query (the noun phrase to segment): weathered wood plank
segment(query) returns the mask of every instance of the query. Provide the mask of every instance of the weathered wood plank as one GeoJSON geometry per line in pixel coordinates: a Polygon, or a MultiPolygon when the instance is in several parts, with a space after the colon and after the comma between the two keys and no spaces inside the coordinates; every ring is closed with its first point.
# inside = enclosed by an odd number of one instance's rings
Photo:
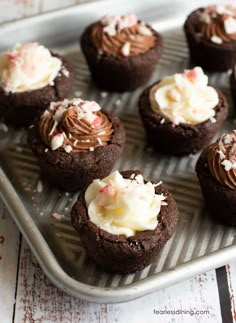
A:
{"type": "Polygon", "coordinates": [[[71,297],[59,290],[51,284],[42,272],[36,260],[25,243],[24,241],[22,245],[17,295],[15,318],[15,323],[38,322],[66,322],[66,323],[79,322],[88,323],[93,322],[108,323],[123,322],[197,322],[212,323],[221,322],[221,317],[218,292],[216,280],[215,271],[211,271],[203,275],[199,275],[195,278],[147,296],[137,300],[122,304],[105,305],[93,304],[71,297]],[[167,310],[175,310],[183,311],[182,314],[157,314],[157,311],[164,311],[167,310]],[[209,311],[204,314],[192,315],[186,311],[209,311]]]}
{"type": "Polygon", "coordinates": [[[41,0],[42,3],[41,6],[43,12],[51,10],[53,10],[57,9],[74,5],[76,3],[75,0],[49,0],[51,1],[45,0],[41,0]]]}
{"type": "Polygon", "coordinates": [[[233,322],[236,322],[236,261],[235,261],[233,262],[232,262],[226,266],[228,282],[230,295],[231,305],[231,309],[233,320],[233,322]]]}
{"type": "Polygon", "coordinates": [[[0,202],[0,323],[8,323],[12,322],[12,318],[15,300],[15,293],[17,270],[18,257],[19,245],[19,239],[20,235],[18,230],[11,217],[5,209],[1,201],[0,202]]]}

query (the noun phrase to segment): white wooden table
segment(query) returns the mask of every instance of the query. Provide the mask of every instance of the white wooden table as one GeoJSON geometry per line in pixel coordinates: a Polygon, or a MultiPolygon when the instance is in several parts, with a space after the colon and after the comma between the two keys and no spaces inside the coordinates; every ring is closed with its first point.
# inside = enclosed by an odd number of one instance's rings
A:
{"type": "MultiPolygon", "coordinates": [[[[52,285],[45,276],[14,223],[9,214],[0,201],[0,323],[41,323],[58,322],[69,323],[86,322],[113,323],[174,322],[197,322],[201,323],[216,322],[236,322],[236,260],[224,267],[199,275],[189,280],[134,301],[128,303],[108,305],[101,305],[85,302],[67,295],[52,285]],[[171,313],[167,311],[176,311],[171,313]]],[[[83,1],[73,0],[0,0],[0,22],[75,4],[83,1]]]]}
{"type": "Polygon", "coordinates": [[[236,262],[220,268],[197,276],[191,279],[139,299],[126,303],[109,305],[88,303],[67,295],[52,285],[47,279],[18,230],[8,212],[0,201],[0,323],[35,323],[47,323],[54,322],[73,323],[77,322],[92,323],[112,323],[181,322],[215,323],[220,322],[236,322],[236,308],[235,304],[236,288],[236,262]],[[176,311],[176,313],[169,313],[164,311],[176,311]]]}

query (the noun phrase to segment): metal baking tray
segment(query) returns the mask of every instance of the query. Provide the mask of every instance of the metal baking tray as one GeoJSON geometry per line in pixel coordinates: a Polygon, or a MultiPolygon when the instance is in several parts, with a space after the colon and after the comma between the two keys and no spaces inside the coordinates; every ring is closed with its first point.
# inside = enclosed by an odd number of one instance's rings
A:
{"type": "MultiPolygon", "coordinates": [[[[188,52],[182,29],[183,22],[189,12],[202,4],[199,0],[186,4],[186,1],[168,1],[164,4],[157,0],[135,1],[120,0],[86,4],[3,25],[0,27],[1,51],[19,42],[38,41],[63,54],[74,62],[77,72],[77,77],[73,95],[98,101],[102,107],[115,112],[123,121],[127,134],[127,140],[124,152],[113,169],[141,169],[145,177],[157,181],[162,180],[175,197],[180,212],[179,221],[175,234],[167,243],[154,263],[143,270],[132,274],[122,275],[108,274],[100,270],[89,260],[80,244],[80,239],[70,223],[70,210],[78,195],[60,191],[49,186],[40,176],[37,162],[26,143],[26,131],[7,128],[0,123],[0,195],[47,276],[57,286],[66,292],[82,299],[100,303],[109,303],[122,302],[137,298],[198,274],[225,264],[236,256],[236,229],[213,223],[208,217],[194,170],[197,155],[180,158],[161,155],[153,151],[145,142],[145,136],[137,110],[137,101],[142,89],[129,93],[120,94],[116,93],[110,94],[98,90],[93,85],[84,59],[79,50],[78,39],[85,26],[99,18],[106,13],[125,13],[134,12],[142,19],[153,25],[164,36],[164,53],[155,71],[150,83],[174,72],[180,72],[188,66],[188,52]]],[[[230,102],[228,80],[228,73],[209,75],[211,84],[221,89],[227,96],[230,102]]],[[[233,129],[234,123],[230,116],[222,130],[233,129]]]]}

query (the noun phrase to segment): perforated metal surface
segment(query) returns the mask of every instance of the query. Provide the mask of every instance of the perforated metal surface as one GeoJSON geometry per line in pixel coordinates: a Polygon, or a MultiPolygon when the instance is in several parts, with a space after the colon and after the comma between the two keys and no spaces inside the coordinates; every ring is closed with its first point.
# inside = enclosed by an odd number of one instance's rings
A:
{"type": "MultiPolygon", "coordinates": [[[[117,162],[114,169],[139,169],[143,171],[144,177],[156,181],[162,180],[169,189],[176,200],[180,214],[179,221],[175,234],[167,243],[155,262],[140,272],[128,275],[113,275],[104,273],[88,260],[82,247],[79,238],[70,223],[70,210],[78,195],[60,191],[48,186],[45,180],[40,178],[38,165],[26,142],[26,133],[22,131],[15,131],[11,129],[5,133],[0,131],[0,161],[2,166],[33,221],[31,225],[36,227],[57,259],[59,267],[73,279],[76,288],[72,292],[65,284],[64,277],[53,279],[53,272],[47,275],[58,285],[74,295],[95,301],[111,302],[131,299],[191,276],[196,273],[224,263],[230,255],[235,255],[235,249],[224,254],[225,247],[236,244],[235,229],[219,225],[212,222],[205,211],[199,186],[194,169],[197,155],[180,158],[176,157],[166,157],[155,152],[145,143],[145,136],[137,110],[137,102],[142,88],[132,93],[116,94],[108,94],[100,91],[93,86],[85,61],[79,51],[77,44],[71,44],[62,48],[56,48],[58,52],[63,54],[74,62],[77,72],[77,77],[72,96],[78,96],[82,92],[82,98],[95,100],[103,107],[116,113],[122,120],[126,129],[127,139],[123,155],[117,162]],[[111,292],[108,298],[105,294],[99,298],[99,292],[104,293],[107,288],[111,292]],[[55,212],[63,216],[60,221],[51,215],[55,212]],[[77,282],[83,283],[86,292],[82,292],[77,282]],[[116,291],[120,288],[123,292],[123,296],[116,291]],[[221,253],[211,253],[223,249],[221,253]],[[209,257],[210,253],[214,257],[214,261],[209,257]],[[202,258],[198,258],[205,255],[209,258],[202,258]],[[191,262],[195,259],[200,259],[196,262],[191,262]]],[[[172,73],[183,71],[188,65],[188,52],[181,26],[179,25],[172,29],[166,29],[162,31],[165,42],[165,48],[164,53],[154,73],[150,83],[172,73]]],[[[228,73],[210,75],[210,83],[219,88],[228,96],[228,73]]],[[[39,259],[44,269],[51,260],[46,251],[44,257],[39,259]]],[[[233,129],[233,120],[229,119],[224,128],[233,129]]],[[[37,240],[31,246],[37,255],[37,246],[42,242],[37,240]]],[[[22,218],[20,227],[24,226],[24,218],[22,218]]],[[[8,200],[8,206],[11,210],[11,204],[8,200]]]]}

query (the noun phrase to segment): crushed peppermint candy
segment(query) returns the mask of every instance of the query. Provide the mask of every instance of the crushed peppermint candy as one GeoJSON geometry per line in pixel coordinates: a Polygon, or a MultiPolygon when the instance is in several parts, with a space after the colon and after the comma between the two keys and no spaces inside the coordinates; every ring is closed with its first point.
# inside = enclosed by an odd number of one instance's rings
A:
{"type": "Polygon", "coordinates": [[[51,148],[52,150],[56,150],[62,146],[64,141],[64,137],[62,133],[57,133],[52,137],[51,142],[51,148]]]}
{"type": "Polygon", "coordinates": [[[54,214],[53,212],[51,216],[58,221],[62,221],[65,217],[65,216],[56,212],[54,212],[54,214]]]}
{"type": "Polygon", "coordinates": [[[100,146],[101,144],[102,146],[102,141],[98,136],[97,140],[100,146]]]}
{"type": "Polygon", "coordinates": [[[210,41],[216,44],[222,44],[223,42],[223,41],[220,37],[216,36],[212,36],[210,40],[212,40],[210,41]]]}
{"type": "Polygon", "coordinates": [[[121,99],[117,99],[114,104],[116,105],[114,106],[119,106],[121,103],[121,99]]]}
{"type": "Polygon", "coordinates": [[[66,145],[64,148],[64,149],[66,153],[70,153],[72,150],[72,146],[70,145],[66,145]]]}
{"type": "Polygon", "coordinates": [[[75,91],[74,94],[76,97],[81,97],[83,93],[82,91],[75,91]]]}
{"type": "Polygon", "coordinates": [[[68,78],[70,75],[69,71],[64,67],[66,66],[62,66],[61,72],[64,76],[68,78]]]}
{"type": "Polygon", "coordinates": [[[103,26],[104,26],[103,29],[104,32],[111,36],[115,36],[117,33],[126,28],[128,28],[134,26],[138,21],[137,17],[133,14],[128,14],[130,15],[122,16],[118,15],[112,16],[107,15],[103,17],[100,21],[103,26]]]}
{"type": "Polygon", "coordinates": [[[138,28],[139,35],[140,34],[146,36],[150,36],[152,35],[152,31],[144,24],[140,24],[138,28]]]}
{"type": "Polygon", "coordinates": [[[43,191],[43,184],[41,180],[38,180],[36,187],[37,192],[40,193],[43,191]]]}
{"type": "Polygon", "coordinates": [[[126,42],[122,47],[120,53],[125,57],[129,56],[130,52],[131,44],[130,42],[126,42]]]}
{"type": "Polygon", "coordinates": [[[217,151],[217,152],[220,156],[221,161],[222,160],[225,159],[225,154],[220,150],[217,151]]]}
{"type": "Polygon", "coordinates": [[[101,92],[100,95],[102,98],[106,98],[108,94],[107,92],[101,92]]]}
{"type": "Polygon", "coordinates": [[[224,20],[224,28],[227,34],[232,34],[236,33],[236,19],[235,19],[232,17],[228,17],[228,18],[224,20]]]}
{"type": "Polygon", "coordinates": [[[222,163],[223,167],[224,165],[225,171],[228,171],[232,169],[233,167],[233,165],[231,161],[229,160],[224,159],[226,160],[222,161],[221,165],[222,163]]]}
{"type": "Polygon", "coordinates": [[[216,118],[212,117],[211,116],[210,120],[212,123],[216,123],[216,118]]]}
{"type": "Polygon", "coordinates": [[[5,133],[8,132],[8,126],[4,123],[0,123],[0,131],[5,132],[5,133]]]}

